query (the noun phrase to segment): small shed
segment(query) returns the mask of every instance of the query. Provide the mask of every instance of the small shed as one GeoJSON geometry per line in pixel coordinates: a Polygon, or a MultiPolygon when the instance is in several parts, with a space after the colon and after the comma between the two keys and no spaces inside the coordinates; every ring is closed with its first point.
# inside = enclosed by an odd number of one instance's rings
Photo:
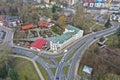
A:
{"type": "Polygon", "coordinates": [[[83,68],[83,72],[88,74],[91,75],[92,73],[93,68],[90,67],[85,65],[83,68]]]}

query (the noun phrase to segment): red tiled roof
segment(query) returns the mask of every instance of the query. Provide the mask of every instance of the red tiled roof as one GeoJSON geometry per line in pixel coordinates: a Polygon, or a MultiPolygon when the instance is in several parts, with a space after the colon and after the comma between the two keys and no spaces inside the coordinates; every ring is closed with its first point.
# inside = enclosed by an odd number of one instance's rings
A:
{"type": "Polygon", "coordinates": [[[43,46],[45,46],[47,41],[44,39],[37,39],[33,44],[32,42],[31,47],[34,47],[39,49],[43,49],[43,46]]]}
{"type": "Polygon", "coordinates": [[[35,28],[33,24],[27,24],[29,25],[22,26],[22,30],[27,30],[33,28],[35,28]]]}
{"type": "Polygon", "coordinates": [[[39,27],[48,27],[49,23],[47,22],[39,21],[38,24],[39,27]]]}
{"type": "Polygon", "coordinates": [[[2,21],[3,20],[3,16],[1,14],[0,16],[0,21],[2,21]]]}

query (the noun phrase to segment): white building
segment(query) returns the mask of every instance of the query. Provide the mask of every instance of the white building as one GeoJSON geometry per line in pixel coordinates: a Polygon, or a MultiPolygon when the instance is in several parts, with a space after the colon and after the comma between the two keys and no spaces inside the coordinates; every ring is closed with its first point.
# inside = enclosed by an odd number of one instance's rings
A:
{"type": "Polygon", "coordinates": [[[2,21],[0,21],[0,26],[3,26],[4,25],[2,21]]]}
{"type": "Polygon", "coordinates": [[[35,0],[39,3],[41,3],[41,0],[35,0]]]}
{"type": "Polygon", "coordinates": [[[70,5],[73,5],[77,3],[79,1],[77,0],[68,0],[70,5]]]}
{"type": "Polygon", "coordinates": [[[63,34],[59,36],[55,37],[50,40],[50,50],[55,51],[56,51],[60,49],[62,49],[72,42],[82,37],[83,35],[83,33],[84,31],[77,28],[73,26],[70,25],[69,24],[65,30],[65,32],[63,32],[63,34]]]}

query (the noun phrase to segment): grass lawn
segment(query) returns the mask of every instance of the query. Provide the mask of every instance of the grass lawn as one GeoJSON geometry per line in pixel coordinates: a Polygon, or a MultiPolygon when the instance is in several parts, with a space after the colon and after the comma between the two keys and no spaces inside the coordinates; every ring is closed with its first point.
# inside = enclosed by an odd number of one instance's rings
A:
{"type": "Polygon", "coordinates": [[[92,32],[90,31],[94,31],[94,32],[103,30],[107,27],[104,26],[104,24],[97,23],[94,21],[87,23],[83,25],[84,34],[88,34],[92,32]]]}
{"type": "Polygon", "coordinates": [[[107,46],[112,48],[113,46],[115,48],[119,46],[117,46],[118,42],[118,39],[116,35],[114,34],[112,35],[111,35],[107,37],[108,39],[109,40],[105,43],[107,46]]]}
{"type": "Polygon", "coordinates": [[[78,71],[78,75],[82,75],[83,65],[80,65],[78,71]]]}
{"type": "Polygon", "coordinates": [[[92,31],[99,31],[105,29],[105,26],[101,24],[96,24],[92,27],[92,31]]]}
{"type": "Polygon", "coordinates": [[[65,75],[67,76],[69,69],[69,67],[67,66],[63,68],[65,75]]]}
{"type": "Polygon", "coordinates": [[[76,51],[74,52],[68,56],[67,60],[65,61],[71,60],[71,59],[74,55],[76,51]]]}
{"type": "Polygon", "coordinates": [[[25,59],[20,58],[16,58],[15,61],[15,69],[18,73],[19,77],[19,80],[40,80],[38,75],[32,63],[32,62],[29,61],[25,59]]]}
{"type": "Polygon", "coordinates": [[[59,63],[60,62],[63,56],[59,56],[61,57],[57,57],[56,59],[59,63]]]}
{"type": "Polygon", "coordinates": [[[52,71],[55,76],[56,70],[56,68],[51,68],[52,71]]]}
{"type": "Polygon", "coordinates": [[[51,61],[47,58],[46,58],[43,56],[38,56],[48,63],[52,64],[51,63],[53,62],[51,61]]]}
{"type": "Polygon", "coordinates": [[[49,79],[48,75],[46,71],[42,66],[42,64],[41,66],[38,62],[37,64],[45,80],[49,80],[49,79]]]}

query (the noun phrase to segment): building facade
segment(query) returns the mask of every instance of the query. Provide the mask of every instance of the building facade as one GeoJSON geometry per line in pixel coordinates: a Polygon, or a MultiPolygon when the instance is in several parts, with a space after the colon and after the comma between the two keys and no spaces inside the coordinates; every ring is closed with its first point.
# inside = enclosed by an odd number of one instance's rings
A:
{"type": "Polygon", "coordinates": [[[73,26],[70,25],[69,24],[65,30],[62,35],[55,37],[51,38],[50,43],[50,50],[53,51],[61,50],[62,49],[74,41],[82,37],[83,35],[83,33],[84,31],[77,28],[73,26]]]}
{"type": "Polygon", "coordinates": [[[103,7],[101,8],[108,7],[109,1],[107,0],[84,0],[82,1],[84,6],[87,7],[96,7],[100,8],[103,7]]]}
{"type": "Polygon", "coordinates": [[[69,5],[73,5],[77,3],[79,0],[67,0],[67,1],[69,5]]]}

